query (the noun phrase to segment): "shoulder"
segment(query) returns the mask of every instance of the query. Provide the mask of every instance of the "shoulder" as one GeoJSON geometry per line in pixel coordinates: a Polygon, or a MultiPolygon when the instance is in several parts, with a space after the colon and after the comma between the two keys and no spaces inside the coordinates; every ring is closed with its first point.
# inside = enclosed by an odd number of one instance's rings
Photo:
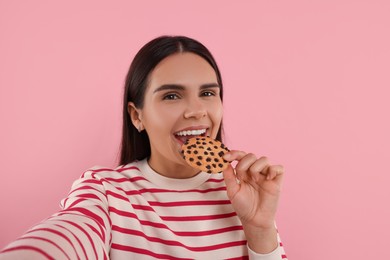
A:
{"type": "Polygon", "coordinates": [[[80,176],[80,180],[84,180],[91,179],[102,181],[103,180],[107,181],[112,180],[123,178],[129,178],[133,177],[138,176],[141,174],[140,167],[140,161],[136,161],[125,165],[121,165],[114,168],[96,165],[88,169],[80,176]]]}

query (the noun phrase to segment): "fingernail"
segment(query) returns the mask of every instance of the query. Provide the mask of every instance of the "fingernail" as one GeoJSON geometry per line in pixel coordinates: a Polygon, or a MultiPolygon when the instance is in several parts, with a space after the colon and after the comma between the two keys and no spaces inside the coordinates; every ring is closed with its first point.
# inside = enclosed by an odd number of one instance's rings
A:
{"type": "Polygon", "coordinates": [[[232,157],[231,156],[229,153],[227,153],[223,155],[223,159],[228,160],[232,157]]]}

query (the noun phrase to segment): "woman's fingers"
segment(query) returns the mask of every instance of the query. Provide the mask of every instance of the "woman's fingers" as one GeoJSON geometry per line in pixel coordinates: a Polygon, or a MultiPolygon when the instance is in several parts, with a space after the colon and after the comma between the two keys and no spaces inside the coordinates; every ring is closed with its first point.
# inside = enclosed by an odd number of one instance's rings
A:
{"type": "Polygon", "coordinates": [[[257,159],[255,155],[251,153],[246,153],[242,151],[239,151],[235,150],[228,153],[230,154],[224,156],[225,160],[231,161],[235,160],[238,161],[237,165],[235,166],[236,176],[240,181],[244,181],[248,179],[247,173],[252,164],[257,160],[255,159],[257,159]]]}
{"type": "Polygon", "coordinates": [[[271,165],[267,170],[267,180],[272,180],[281,175],[284,173],[284,167],[281,165],[271,165]]]}
{"type": "Polygon", "coordinates": [[[228,152],[223,155],[223,158],[228,161],[231,162],[235,160],[239,161],[240,160],[248,153],[246,153],[242,151],[236,150],[232,150],[228,152]]]}
{"type": "Polygon", "coordinates": [[[252,178],[257,182],[262,179],[264,179],[267,174],[268,169],[270,166],[269,167],[269,162],[267,157],[262,157],[258,159],[250,166],[249,173],[250,173],[252,178]]]}
{"type": "Polygon", "coordinates": [[[284,169],[282,165],[270,165],[267,157],[263,157],[257,158],[254,154],[250,153],[246,153],[242,151],[233,150],[228,153],[224,155],[224,159],[230,162],[237,160],[238,162],[235,168],[236,172],[236,176],[240,181],[247,180],[249,177],[258,182],[262,180],[272,180],[280,176],[284,173],[284,169]]]}
{"type": "Polygon", "coordinates": [[[238,179],[243,181],[247,181],[250,176],[248,176],[250,167],[255,163],[257,159],[255,155],[251,153],[249,153],[242,157],[241,159],[237,164],[235,168],[238,179]]]}
{"type": "Polygon", "coordinates": [[[236,175],[235,175],[233,167],[229,164],[227,170],[226,168],[223,172],[223,175],[225,182],[227,188],[228,196],[232,200],[239,189],[239,185],[237,181],[236,175]]]}

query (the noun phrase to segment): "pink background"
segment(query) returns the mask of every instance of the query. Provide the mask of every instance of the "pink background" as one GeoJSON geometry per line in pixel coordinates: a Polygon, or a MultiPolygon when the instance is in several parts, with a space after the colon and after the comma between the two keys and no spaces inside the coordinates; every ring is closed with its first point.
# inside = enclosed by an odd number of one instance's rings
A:
{"type": "Polygon", "coordinates": [[[386,0],[278,1],[202,1],[116,1],[109,4],[104,1],[69,1],[65,4],[51,1],[0,1],[0,139],[1,181],[0,248],[19,236],[30,227],[59,209],[58,204],[84,170],[94,165],[116,166],[121,124],[121,98],[125,74],[136,51],[147,41],[162,34],[183,34],[201,40],[213,52],[221,68],[225,85],[225,118],[226,142],[230,148],[251,151],[259,155],[267,155],[273,163],[285,164],[286,175],[277,222],[289,259],[382,259],[388,256],[390,208],[390,173],[387,167],[390,160],[389,86],[390,50],[390,2],[386,0]]]}

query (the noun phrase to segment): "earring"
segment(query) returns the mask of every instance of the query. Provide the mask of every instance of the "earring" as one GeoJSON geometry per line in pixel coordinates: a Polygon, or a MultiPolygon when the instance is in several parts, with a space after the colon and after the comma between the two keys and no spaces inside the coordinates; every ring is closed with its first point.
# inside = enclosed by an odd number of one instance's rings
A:
{"type": "Polygon", "coordinates": [[[141,125],[139,125],[138,124],[137,129],[139,133],[143,130],[141,125]]]}

